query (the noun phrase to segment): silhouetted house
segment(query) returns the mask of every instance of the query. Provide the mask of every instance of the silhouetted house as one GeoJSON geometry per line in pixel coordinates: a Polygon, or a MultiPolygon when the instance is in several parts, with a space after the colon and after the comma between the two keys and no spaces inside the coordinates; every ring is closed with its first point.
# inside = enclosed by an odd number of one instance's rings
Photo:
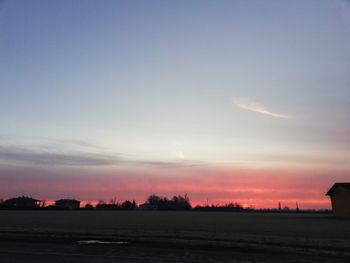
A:
{"type": "Polygon", "coordinates": [[[22,196],[23,197],[19,197],[8,199],[7,200],[3,202],[3,207],[9,208],[12,209],[32,209],[39,208],[40,201],[36,199],[30,197],[22,196]]]}
{"type": "Polygon", "coordinates": [[[74,209],[79,209],[80,205],[80,201],[73,199],[61,199],[56,201],[55,202],[55,206],[56,208],[65,209],[73,210],[74,209]]]}
{"type": "Polygon", "coordinates": [[[336,216],[350,216],[350,183],[335,183],[329,190],[326,194],[326,195],[330,196],[331,201],[332,205],[333,213],[336,216]]]}

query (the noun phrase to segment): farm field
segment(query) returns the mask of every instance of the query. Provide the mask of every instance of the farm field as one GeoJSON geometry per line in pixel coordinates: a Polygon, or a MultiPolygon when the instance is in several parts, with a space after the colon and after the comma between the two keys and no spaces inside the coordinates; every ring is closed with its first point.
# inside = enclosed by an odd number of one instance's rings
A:
{"type": "Polygon", "coordinates": [[[63,258],[73,262],[115,262],[116,258],[120,262],[209,262],[238,262],[335,262],[350,262],[350,220],[338,218],[325,214],[295,214],[261,213],[181,212],[149,211],[0,211],[0,257],[7,262],[38,262],[40,258],[52,262],[62,262],[63,258]]]}

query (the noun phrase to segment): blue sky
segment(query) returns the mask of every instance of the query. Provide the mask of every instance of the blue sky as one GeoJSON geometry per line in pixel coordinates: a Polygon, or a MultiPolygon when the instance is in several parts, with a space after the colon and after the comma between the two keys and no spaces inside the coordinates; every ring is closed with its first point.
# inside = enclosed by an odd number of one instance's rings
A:
{"type": "Polygon", "coordinates": [[[80,166],[85,166],[92,154],[98,161],[106,156],[110,159],[126,158],[142,166],[143,162],[187,162],[198,165],[202,163],[229,166],[302,168],[312,166],[348,170],[350,138],[349,109],[350,99],[350,5],[347,1],[104,1],[0,1],[0,156],[3,167],[18,162],[22,166],[39,164],[46,153],[54,164],[58,155],[83,156],[73,160],[83,160],[80,166]]]}

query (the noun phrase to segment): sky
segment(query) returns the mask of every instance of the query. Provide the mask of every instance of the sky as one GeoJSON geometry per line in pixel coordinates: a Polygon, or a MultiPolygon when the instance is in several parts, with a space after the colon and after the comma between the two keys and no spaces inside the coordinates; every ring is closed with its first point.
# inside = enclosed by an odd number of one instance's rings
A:
{"type": "Polygon", "coordinates": [[[152,193],[164,196],[187,193],[193,204],[237,202],[258,208],[277,207],[278,202],[294,208],[297,201],[300,208],[330,208],[330,202],[324,194],[333,183],[350,181],[350,1],[296,0],[298,1],[183,1],[135,1],[1,0],[0,8],[0,197],[4,199],[19,195],[29,195],[39,199],[75,198],[86,201],[134,199],[141,204],[152,193]]]}

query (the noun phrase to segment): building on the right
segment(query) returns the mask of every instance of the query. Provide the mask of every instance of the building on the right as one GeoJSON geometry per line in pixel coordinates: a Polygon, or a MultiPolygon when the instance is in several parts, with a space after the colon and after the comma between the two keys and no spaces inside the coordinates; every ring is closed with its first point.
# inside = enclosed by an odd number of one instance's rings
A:
{"type": "Polygon", "coordinates": [[[332,206],[333,214],[336,216],[350,216],[350,183],[336,183],[327,191],[326,195],[330,196],[332,206]]]}

